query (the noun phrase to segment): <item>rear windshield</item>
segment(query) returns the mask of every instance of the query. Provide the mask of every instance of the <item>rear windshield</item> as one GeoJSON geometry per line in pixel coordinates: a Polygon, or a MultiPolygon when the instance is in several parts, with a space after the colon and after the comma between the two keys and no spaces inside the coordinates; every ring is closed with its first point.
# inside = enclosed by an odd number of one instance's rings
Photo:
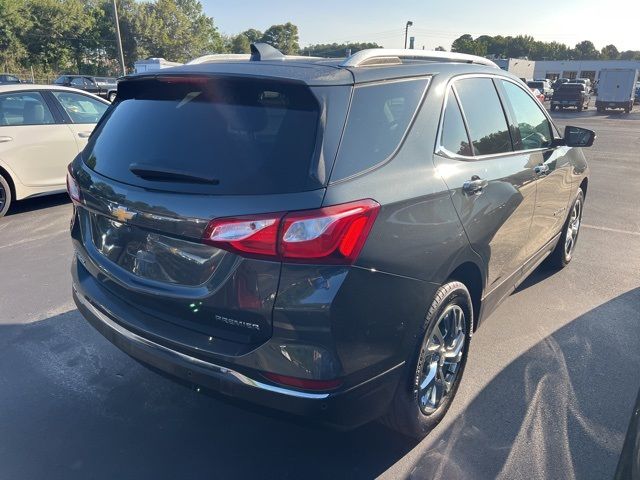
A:
{"type": "Polygon", "coordinates": [[[220,194],[267,194],[311,190],[322,186],[315,165],[320,105],[308,87],[300,83],[245,78],[160,76],[156,78],[137,79],[120,82],[117,101],[99,125],[84,153],[85,163],[99,173],[125,183],[162,190],[220,194]]]}
{"type": "Polygon", "coordinates": [[[582,91],[584,87],[583,86],[582,84],[576,84],[564,83],[566,84],[562,84],[559,88],[560,91],[582,91]]]}

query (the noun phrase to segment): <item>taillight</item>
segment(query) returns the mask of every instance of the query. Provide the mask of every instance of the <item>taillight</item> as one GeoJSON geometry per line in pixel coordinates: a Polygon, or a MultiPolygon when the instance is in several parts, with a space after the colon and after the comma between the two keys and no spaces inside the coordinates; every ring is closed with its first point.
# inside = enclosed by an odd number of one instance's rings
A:
{"type": "Polygon", "coordinates": [[[375,201],[367,199],[359,201],[307,211],[220,219],[213,220],[205,230],[204,242],[238,253],[278,258],[286,261],[351,264],[355,261],[363,247],[381,206],[375,201]]]}
{"type": "Polygon", "coordinates": [[[75,202],[80,202],[81,198],[80,189],[75,179],[74,179],[69,171],[67,171],[66,181],[67,187],[67,191],[71,199],[75,202]]]}
{"type": "Polygon", "coordinates": [[[372,200],[364,200],[356,202],[323,208],[308,212],[293,212],[284,217],[279,251],[282,257],[286,259],[311,260],[316,259],[338,263],[351,263],[356,259],[362,248],[373,225],[380,206],[372,200]]]}
{"type": "Polygon", "coordinates": [[[267,256],[277,256],[277,237],[281,219],[283,214],[268,215],[219,219],[211,221],[205,230],[204,241],[209,244],[239,253],[244,253],[267,256]]]}

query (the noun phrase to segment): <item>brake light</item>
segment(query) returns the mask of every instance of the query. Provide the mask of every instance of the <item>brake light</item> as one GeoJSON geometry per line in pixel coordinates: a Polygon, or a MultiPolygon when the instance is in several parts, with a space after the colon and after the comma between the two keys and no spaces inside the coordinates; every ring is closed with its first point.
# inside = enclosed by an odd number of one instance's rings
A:
{"type": "Polygon", "coordinates": [[[221,248],[239,253],[277,258],[286,261],[350,264],[357,258],[367,239],[380,207],[378,203],[369,199],[328,207],[316,210],[242,217],[217,219],[210,222],[204,233],[204,242],[221,248]]]}
{"type": "Polygon", "coordinates": [[[263,372],[263,375],[270,380],[276,383],[287,386],[308,390],[321,391],[332,390],[337,388],[342,384],[342,380],[340,379],[320,380],[306,379],[266,372],[263,372]]]}
{"type": "Polygon", "coordinates": [[[69,171],[67,171],[66,181],[67,187],[67,191],[72,201],[76,202],[80,202],[81,198],[80,189],[75,179],[74,179],[69,171]]]}
{"type": "Polygon", "coordinates": [[[274,214],[260,216],[229,218],[214,220],[210,222],[205,231],[204,238],[205,243],[240,253],[269,256],[277,256],[277,237],[282,214],[274,214]]]}
{"type": "Polygon", "coordinates": [[[339,263],[352,263],[357,257],[365,242],[379,210],[379,204],[370,199],[362,201],[322,208],[318,210],[307,212],[296,212],[286,215],[283,221],[282,238],[278,248],[282,257],[286,259],[302,259],[306,260],[315,259],[339,263]]]}

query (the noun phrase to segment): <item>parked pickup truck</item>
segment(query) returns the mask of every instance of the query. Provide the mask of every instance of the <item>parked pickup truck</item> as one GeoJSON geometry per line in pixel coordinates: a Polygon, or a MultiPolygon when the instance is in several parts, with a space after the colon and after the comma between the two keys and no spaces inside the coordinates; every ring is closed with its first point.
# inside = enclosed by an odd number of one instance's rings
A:
{"type": "Polygon", "coordinates": [[[567,107],[574,107],[579,111],[581,111],[588,108],[590,101],[590,95],[587,90],[585,85],[580,83],[563,83],[558,89],[554,90],[551,102],[551,110],[553,111],[557,109],[561,110],[567,107]]]}
{"type": "Polygon", "coordinates": [[[604,69],[600,72],[598,90],[598,95],[596,101],[597,112],[601,113],[608,109],[622,109],[628,114],[633,108],[635,92],[635,86],[638,79],[638,71],[634,69],[604,69]]]}
{"type": "Polygon", "coordinates": [[[115,99],[117,91],[117,81],[115,78],[78,75],[62,75],[53,82],[57,85],[61,85],[82,90],[99,96],[112,102],[115,99]]]}

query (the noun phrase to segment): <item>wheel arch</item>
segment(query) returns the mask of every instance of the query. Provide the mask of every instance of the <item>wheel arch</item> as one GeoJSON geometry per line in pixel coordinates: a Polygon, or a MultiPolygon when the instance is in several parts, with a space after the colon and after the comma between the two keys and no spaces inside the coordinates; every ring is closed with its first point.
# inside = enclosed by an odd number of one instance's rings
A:
{"type": "Polygon", "coordinates": [[[587,191],[588,185],[588,178],[585,177],[582,181],[579,186],[583,193],[584,198],[586,198],[587,191]]]}
{"type": "Polygon", "coordinates": [[[484,289],[484,280],[485,278],[479,265],[471,261],[467,261],[457,266],[449,275],[449,280],[455,280],[464,284],[469,291],[471,297],[473,309],[473,324],[471,330],[472,332],[476,330],[481,309],[482,297],[484,289]]]}
{"type": "Polygon", "coordinates": [[[11,174],[4,168],[0,165],[0,174],[7,182],[9,184],[11,196],[12,201],[15,201],[17,199],[16,192],[16,188],[14,180],[11,174]]]}

